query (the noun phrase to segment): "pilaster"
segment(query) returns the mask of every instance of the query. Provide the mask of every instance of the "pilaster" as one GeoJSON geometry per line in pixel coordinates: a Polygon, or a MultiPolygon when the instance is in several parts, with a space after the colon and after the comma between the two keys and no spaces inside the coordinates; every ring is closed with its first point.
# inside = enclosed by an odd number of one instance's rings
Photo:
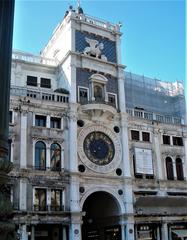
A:
{"type": "Polygon", "coordinates": [[[78,163],[77,156],[77,117],[76,106],[72,106],[72,107],[69,114],[69,157],[70,171],[72,172],[76,172],[78,171],[77,167],[78,163]]]}
{"type": "Polygon", "coordinates": [[[27,183],[25,179],[20,179],[19,199],[19,209],[22,210],[26,210],[27,208],[27,183]]]}
{"type": "Polygon", "coordinates": [[[184,178],[186,181],[187,177],[187,127],[185,127],[184,138],[184,146],[185,152],[184,163],[183,168],[184,178]]]}
{"type": "Polygon", "coordinates": [[[135,240],[134,227],[134,223],[133,219],[128,219],[127,224],[126,222],[125,234],[126,238],[125,239],[131,240],[135,240]]]}
{"type": "Polygon", "coordinates": [[[50,146],[51,145],[47,144],[46,149],[46,166],[49,171],[50,168],[50,164],[51,166],[50,159],[50,146]]]}
{"type": "Polygon", "coordinates": [[[121,62],[121,41],[120,36],[118,33],[116,36],[116,48],[117,62],[119,65],[121,62]]]}
{"type": "Polygon", "coordinates": [[[81,225],[82,223],[81,218],[81,214],[79,213],[75,214],[77,213],[75,213],[71,215],[71,219],[70,234],[70,239],[76,240],[80,240],[82,239],[81,232],[81,225]]]}
{"type": "Polygon", "coordinates": [[[21,237],[21,240],[28,240],[27,226],[25,225],[21,225],[20,233],[21,237]]]}
{"type": "Polygon", "coordinates": [[[162,239],[164,240],[168,240],[169,239],[168,236],[169,238],[168,231],[168,227],[167,223],[162,223],[161,231],[162,239]]]}
{"type": "Polygon", "coordinates": [[[20,167],[22,168],[26,168],[27,166],[27,113],[26,111],[22,111],[21,113],[20,130],[20,167]]]}
{"type": "Polygon", "coordinates": [[[49,128],[50,128],[50,115],[47,115],[46,120],[46,127],[49,128]]]}
{"type": "Polygon", "coordinates": [[[130,164],[129,148],[128,143],[128,131],[127,122],[127,118],[126,114],[122,113],[121,114],[121,136],[122,154],[123,168],[124,176],[129,178],[131,177],[130,164]]]}
{"type": "Polygon", "coordinates": [[[32,225],[31,230],[31,240],[35,240],[35,227],[36,226],[32,225]]]}
{"type": "Polygon", "coordinates": [[[163,164],[161,158],[160,143],[159,134],[157,130],[156,129],[153,135],[154,147],[154,148],[156,160],[157,174],[156,174],[158,179],[164,179],[163,166],[163,164]]]}

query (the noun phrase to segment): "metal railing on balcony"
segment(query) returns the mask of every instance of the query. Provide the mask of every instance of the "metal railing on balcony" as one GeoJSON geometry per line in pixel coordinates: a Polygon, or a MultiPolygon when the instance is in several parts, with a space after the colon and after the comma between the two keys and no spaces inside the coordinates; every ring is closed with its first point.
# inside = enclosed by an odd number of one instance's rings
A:
{"type": "Polygon", "coordinates": [[[66,94],[56,93],[51,90],[50,91],[46,91],[35,89],[37,90],[24,87],[12,86],[11,85],[10,94],[16,96],[21,96],[31,98],[38,100],[42,100],[58,102],[67,103],[69,102],[69,98],[68,94],[66,94]]]}

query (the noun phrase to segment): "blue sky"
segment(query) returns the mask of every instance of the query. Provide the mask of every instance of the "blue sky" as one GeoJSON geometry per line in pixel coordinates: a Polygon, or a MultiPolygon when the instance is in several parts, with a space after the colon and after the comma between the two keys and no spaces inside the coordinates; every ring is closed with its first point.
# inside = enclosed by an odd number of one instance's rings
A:
{"type": "MultiPolygon", "coordinates": [[[[122,63],[127,66],[126,70],[139,74],[143,74],[150,77],[155,77],[165,81],[185,80],[185,0],[155,1],[151,0],[143,1],[113,1],[85,0],[80,2],[85,13],[89,15],[104,19],[114,23],[123,22],[122,30],[123,34],[122,39],[122,63]]],[[[34,54],[39,54],[40,50],[44,47],[56,26],[63,18],[64,14],[67,9],[69,4],[76,6],[76,1],[37,1],[17,0],[15,7],[14,29],[13,48],[33,53],[34,54]]]]}

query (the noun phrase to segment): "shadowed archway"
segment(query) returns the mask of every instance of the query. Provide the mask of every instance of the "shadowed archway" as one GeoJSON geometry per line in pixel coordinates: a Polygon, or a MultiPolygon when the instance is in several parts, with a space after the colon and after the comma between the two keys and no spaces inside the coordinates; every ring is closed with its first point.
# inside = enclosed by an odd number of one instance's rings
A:
{"type": "Polygon", "coordinates": [[[83,217],[82,234],[82,239],[85,240],[89,239],[96,240],[121,240],[121,230],[119,222],[120,222],[120,207],[115,197],[108,193],[103,191],[99,191],[91,194],[88,197],[85,201],[83,207],[83,212],[85,212],[85,216],[83,217]]]}

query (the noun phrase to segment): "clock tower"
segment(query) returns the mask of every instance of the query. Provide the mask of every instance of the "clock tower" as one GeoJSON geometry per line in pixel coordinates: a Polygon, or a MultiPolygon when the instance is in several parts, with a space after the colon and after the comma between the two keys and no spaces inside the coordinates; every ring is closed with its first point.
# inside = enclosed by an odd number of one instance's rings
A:
{"type": "Polygon", "coordinates": [[[55,30],[52,37],[47,45],[42,52],[42,56],[55,59],[59,64],[58,75],[58,87],[62,88],[66,87],[70,93],[68,120],[68,157],[69,165],[67,170],[70,178],[70,184],[69,193],[71,218],[70,239],[78,240],[95,239],[117,239],[121,240],[125,239],[134,240],[134,226],[132,200],[132,190],[130,168],[128,142],[127,119],[125,104],[124,73],[124,67],[121,63],[121,58],[120,39],[121,35],[120,28],[120,23],[115,25],[108,22],[93,17],[87,16],[79,6],[75,11],[71,6],[66,13],[63,21],[55,30]]]}

